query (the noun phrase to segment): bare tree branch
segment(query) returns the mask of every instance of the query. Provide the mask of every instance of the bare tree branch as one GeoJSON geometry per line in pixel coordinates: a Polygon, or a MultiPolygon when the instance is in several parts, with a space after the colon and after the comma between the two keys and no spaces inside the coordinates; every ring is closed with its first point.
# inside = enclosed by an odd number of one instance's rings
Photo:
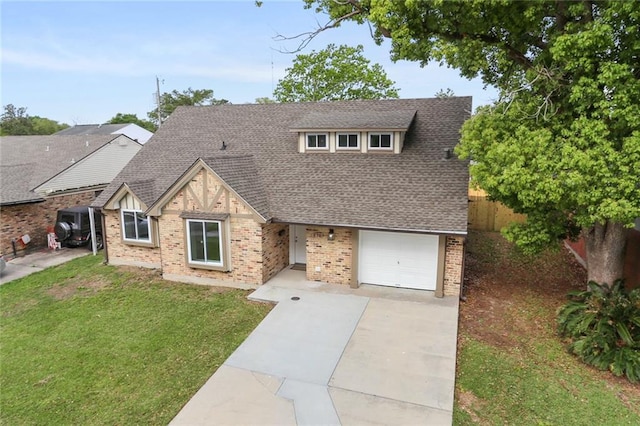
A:
{"type": "Polygon", "coordinates": [[[302,39],[297,48],[293,50],[288,50],[276,49],[282,53],[298,53],[302,50],[319,34],[326,30],[338,27],[342,21],[348,20],[352,17],[362,13],[362,9],[359,8],[351,12],[338,18],[330,20],[330,21],[323,25],[318,24],[318,28],[312,31],[305,32],[292,36],[286,36],[279,34],[272,38],[277,41],[297,40],[302,39]]]}

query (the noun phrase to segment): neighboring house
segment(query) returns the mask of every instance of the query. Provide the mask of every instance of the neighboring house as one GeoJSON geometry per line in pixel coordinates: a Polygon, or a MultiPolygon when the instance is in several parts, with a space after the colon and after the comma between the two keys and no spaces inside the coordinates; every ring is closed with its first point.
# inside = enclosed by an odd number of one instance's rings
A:
{"type": "Polygon", "coordinates": [[[0,254],[10,254],[13,250],[26,248],[20,241],[23,236],[28,235],[30,240],[26,247],[36,247],[47,246],[47,228],[55,224],[57,209],[78,205],[88,205],[94,200],[98,192],[104,189],[141,148],[140,144],[123,135],[93,135],[71,136],[48,135],[44,136],[9,136],[0,138],[0,254]]]}
{"type": "Polygon", "coordinates": [[[127,264],[161,269],[164,279],[204,284],[256,288],[293,263],[306,270],[306,279],[356,287],[361,283],[430,290],[439,295],[459,295],[462,280],[464,245],[467,228],[468,163],[455,158],[451,151],[458,142],[461,125],[471,114],[471,97],[460,98],[353,101],[290,104],[230,105],[177,108],[150,141],[94,203],[105,215],[108,261],[112,264],[127,264]]]}
{"type": "Polygon", "coordinates": [[[142,144],[146,143],[153,135],[153,133],[135,124],[89,124],[85,125],[76,125],[66,128],[54,134],[57,135],[68,136],[87,135],[113,135],[122,134],[142,144]]]}

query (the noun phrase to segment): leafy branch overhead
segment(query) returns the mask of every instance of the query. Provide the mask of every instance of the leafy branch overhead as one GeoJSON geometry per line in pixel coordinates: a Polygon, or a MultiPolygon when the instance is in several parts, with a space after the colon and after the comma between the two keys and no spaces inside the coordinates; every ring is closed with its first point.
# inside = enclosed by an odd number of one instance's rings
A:
{"type": "Polygon", "coordinates": [[[458,155],[474,160],[471,170],[473,183],[482,187],[493,198],[528,216],[527,223],[509,228],[505,234],[525,250],[535,251],[560,239],[582,235],[586,243],[589,280],[611,284],[623,275],[623,264],[627,229],[640,214],[640,38],[640,1],[487,1],[483,0],[414,2],[358,0],[305,0],[305,5],[330,14],[328,28],[345,17],[360,23],[367,22],[374,28],[376,39],[391,38],[391,59],[416,61],[422,64],[437,61],[458,69],[467,78],[478,77],[499,90],[500,98],[494,105],[480,109],[464,127],[458,155]]]}
{"type": "Polygon", "coordinates": [[[274,92],[275,99],[279,102],[326,101],[339,100],[398,98],[398,91],[383,69],[379,64],[372,64],[363,56],[363,46],[351,47],[344,45],[337,46],[330,44],[324,49],[317,52],[313,51],[309,54],[301,54],[297,55],[291,67],[287,69],[287,74],[278,84],[274,92]]]}

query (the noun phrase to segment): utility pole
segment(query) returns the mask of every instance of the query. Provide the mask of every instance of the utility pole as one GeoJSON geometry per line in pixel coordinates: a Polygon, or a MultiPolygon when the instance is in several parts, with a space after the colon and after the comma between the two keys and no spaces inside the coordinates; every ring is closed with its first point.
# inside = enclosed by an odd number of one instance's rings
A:
{"type": "Polygon", "coordinates": [[[159,84],[160,84],[158,76],[156,76],[156,82],[157,90],[156,94],[157,106],[157,110],[158,126],[159,128],[162,124],[161,102],[160,88],[159,84]]]}

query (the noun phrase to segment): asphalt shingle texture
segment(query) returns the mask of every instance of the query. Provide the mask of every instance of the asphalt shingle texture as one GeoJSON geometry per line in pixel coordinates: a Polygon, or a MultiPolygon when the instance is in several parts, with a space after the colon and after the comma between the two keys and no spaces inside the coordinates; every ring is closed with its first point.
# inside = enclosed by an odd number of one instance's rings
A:
{"type": "Polygon", "coordinates": [[[15,204],[43,200],[41,196],[31,190],[48,180],[72,165],[116,138],[118,135],[92,135],[70,136],[47,135],[45,136],[8,136],[0,138],[0,204],[15,204]]]}
{"type": "Polygon", "coordinates": [[[471,97],[455,97],[440,99],[413,99],[253,105],[226,105],[178,108],[94,203],[98,207],[103,206],[123,182],[152,180],[153,184],[137,195],[150,207],[198,158],[202,158],[258,211],[268,210],[267,219],[291,223],[412,231],[465,233],[467,229],[468,163],[455,158],[445,159],[444,150],[453,148],[458,142],[461,125],[471,114],[471,97]],[[353,116],[392,116],[400,110],[404,118],[407,111],[416,111],[401,154],[339,152],[333,153],[298,153],[298,134],[289,130],[308,117],[324,115],[353,116]],[[221,151],[223,140],[228,147],[221,151]],[[253,165],[246,156],[252,156],[253,165]]]}
{"type": "Polygon", "coordinates": [[[410,126],[417,110],[370,111],[334,111],[326,113],[312,112],[306,115],[299,120],[291,124],[291,129],[319,129],[351,129],[374,130],[380,129],[393,130],[407,130],[410,126]]]}
{"type": "Polygon", "coordinates": [[[63,135],[67,136],[74,135],[105,135],[112,134],[117,132],[125,127],[129,126],[129,124],[104,124],[100,125],[96,124],[92,124],[88,125],[77,125],[61,130],[54,135],[63,135]]]}

